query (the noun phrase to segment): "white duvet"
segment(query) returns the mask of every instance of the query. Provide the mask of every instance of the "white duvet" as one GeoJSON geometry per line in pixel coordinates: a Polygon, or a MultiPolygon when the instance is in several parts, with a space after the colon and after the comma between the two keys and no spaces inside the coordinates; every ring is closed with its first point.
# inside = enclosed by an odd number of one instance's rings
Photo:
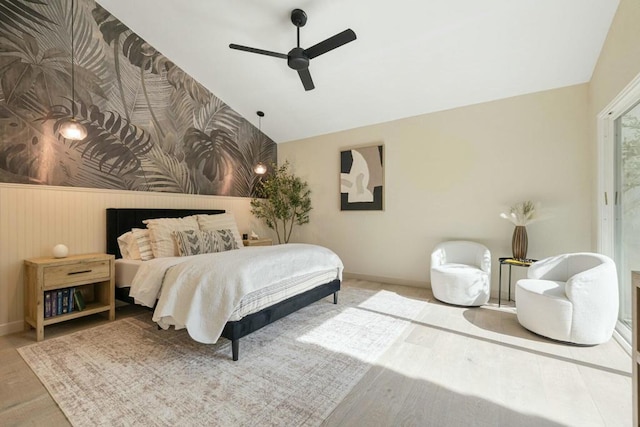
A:
{"type": "Polygon", "coordinates": [[[227,321],[244,296],[261,288],[270,286],[292,277],[335,268],[337,280],[342,278],[343,265],[339,257],[327,248],[306,244],[287,244],[267,247],[251,247],[224,252],[186,257],[175,257],[154,259],[146,262],[141,266],[132,283],[130,293],[136,303],[151,307],[159,299],[152,319],[165,329],[172,325],[178,328],[186,327],[191,337],[200,343],[216,343],[227,321]]]}

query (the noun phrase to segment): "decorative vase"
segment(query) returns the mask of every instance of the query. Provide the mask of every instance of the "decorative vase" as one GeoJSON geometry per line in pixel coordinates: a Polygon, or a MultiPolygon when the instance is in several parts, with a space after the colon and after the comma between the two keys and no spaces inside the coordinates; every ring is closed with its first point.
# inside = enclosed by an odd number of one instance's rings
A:
{"type": "Polygon", "coordinates": [[[512,250],[514,259],[526,259],[528,244],[527,232],[525,226],[516,226],[513,233],[512,242],[512,250]]]}

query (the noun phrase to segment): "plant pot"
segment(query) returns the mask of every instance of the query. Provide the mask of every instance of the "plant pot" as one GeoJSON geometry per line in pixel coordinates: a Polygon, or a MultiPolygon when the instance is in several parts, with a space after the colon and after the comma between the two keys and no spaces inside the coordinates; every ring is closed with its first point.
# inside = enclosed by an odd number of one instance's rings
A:
{"type": "Polygon", "coordinates": [[[512,242],[512,250],[514,259],[526,259],[527,252],[528,246],[528,240],[526,228],[525,226],[516,226],[513,233],[512,242]]]}

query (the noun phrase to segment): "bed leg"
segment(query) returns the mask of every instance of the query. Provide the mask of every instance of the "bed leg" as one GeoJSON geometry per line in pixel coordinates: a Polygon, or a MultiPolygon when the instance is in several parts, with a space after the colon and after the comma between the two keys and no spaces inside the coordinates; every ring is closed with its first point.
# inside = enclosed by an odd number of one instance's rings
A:
{"type": "Polygon", "coordinates": [[[336,292],[334,292],[333,297],[333,303],[336,304],[338,303],[338,293],[336,292]]]}
{"type": "Polygon", "coordinates": [[[239,346],[239,339],[236,339],[232,340],[232,357],[233,361],[237,361],[238,360],[239,346]]]}

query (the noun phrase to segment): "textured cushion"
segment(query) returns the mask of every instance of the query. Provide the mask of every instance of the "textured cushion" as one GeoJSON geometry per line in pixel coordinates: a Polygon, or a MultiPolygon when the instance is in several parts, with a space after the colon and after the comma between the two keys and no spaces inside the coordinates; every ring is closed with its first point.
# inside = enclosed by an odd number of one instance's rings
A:
{"type": "Polygon", "coordinates": [[[220,252],[235,249],[239,249],[230,230],[225,230],[208,231],[194,230],[189,230],[172,232],[175,239],[180,256],[187,256],[208,253],[220,252]]]}
{"type": "Polygon", "coordinates": [[[198,225],[200,230],[207,231],[226,230],[230,230],[238,248],[244,247],[243,246],[242,240],[234,217],[232,213],[223,213],[225,214],[209,215],[196,215],[198,225]]]}
{"type": "Polygon", "coordinates": [[[150,234],[149,230],[145,229],[133,229],[132,232],[133,238],[131,243],[129,247],[129,255],[130,259],[135,260],[139,260],[146,261],[154,258],[154,257],[151,245],[150,234]]]}
{"type": "Polygon", "coordinates": [[[516,293],[517,317],[520,324],[531,331],[550,338],[562,341],[571,341],[571,332],[573,309],[573,305],[565,295],[565,283],[558,281],[531,279],[522,279],[516,283],[516,293]]]}
{"type": "Polygon", "coordinates": [[[176,231],[195,230],[199,229],[195,215],[182,218],[171,218],[151,219],[143,221],[149,230],[151,239],[151,247],[155,258],[166,257],[179,256],[177,245],[172,233],[176,231]]]}
{"type": "Polygon", "coordinates": [[[222,230],[217,230],[213,232],[216,237],[216,241],[215,252],[218,252],[236,249],[243,246],[239,246],[234,237],[232,230],[228,229],[222,230]]]}

